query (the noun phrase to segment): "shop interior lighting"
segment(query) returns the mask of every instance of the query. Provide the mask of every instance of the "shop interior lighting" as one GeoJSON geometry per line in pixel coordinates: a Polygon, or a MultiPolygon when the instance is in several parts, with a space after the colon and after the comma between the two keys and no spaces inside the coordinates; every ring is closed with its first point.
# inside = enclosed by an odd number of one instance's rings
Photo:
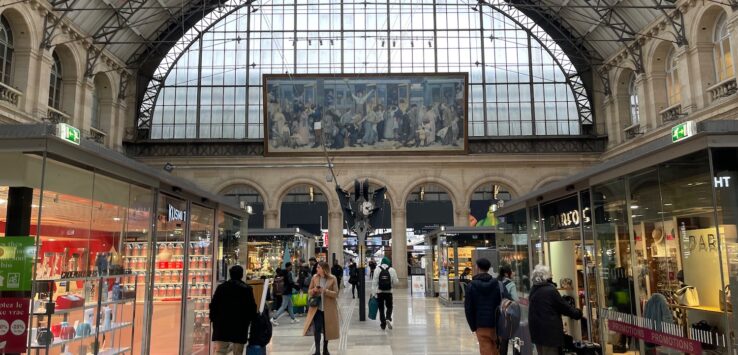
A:
{"type": "Polygon", "coordinates": [[[633,205],[632,204],[631,209],[636,210],[634,209],[639,209],[639,206],[637,205],[633,205]]]}
{"type": "Polygon", "coordinates": [[[7,200],[3,199],[0,199],[0,205],[7,203],[7,200]]]}

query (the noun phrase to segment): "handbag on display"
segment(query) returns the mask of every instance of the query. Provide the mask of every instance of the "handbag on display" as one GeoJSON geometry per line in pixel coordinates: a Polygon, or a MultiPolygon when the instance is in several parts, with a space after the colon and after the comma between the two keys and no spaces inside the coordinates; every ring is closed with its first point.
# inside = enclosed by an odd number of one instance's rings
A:
{"type": "Polygon", "coordinates": [[[699,296],[697,291],[695,287],[691,286],[685,286],[674,292],[676,297],[679,304],[686,306],[697,306],[700,304],[699,300],[699,296]]]}
{"type": "Polygon", "coordinates": [[[321,296],[312,296],[314,297],[310,297],[308,301],[310,307],[319,307],[321,302],[321,296]]]}

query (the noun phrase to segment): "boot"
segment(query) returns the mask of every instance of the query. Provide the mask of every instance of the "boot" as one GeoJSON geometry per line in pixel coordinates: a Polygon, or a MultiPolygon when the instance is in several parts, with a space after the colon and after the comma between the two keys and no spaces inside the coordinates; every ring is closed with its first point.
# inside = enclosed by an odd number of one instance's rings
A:
{"type": "Polygon", "coordinates": [[[328,348],[328,341],[324,341],[323,346],[323,355],[330,355],[328,348]]]}

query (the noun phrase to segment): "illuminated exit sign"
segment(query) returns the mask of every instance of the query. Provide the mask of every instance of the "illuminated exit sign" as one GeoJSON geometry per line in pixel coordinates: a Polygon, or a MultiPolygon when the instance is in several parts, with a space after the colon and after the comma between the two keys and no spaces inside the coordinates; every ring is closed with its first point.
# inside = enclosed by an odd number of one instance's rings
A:
{"type": "Polygon", "coordinates": [[[80,144],[81,137],[81,133],[79,129],[64,123],[59,123],[57,126],[57,136],[62,139],[68,142],[76,145],[80,144]]]}
{"type": "Polygon", "coordinates": [[[696,124],[694,121],[689,121],[679,124],[672,128],[671,135],[672,139],[672,143],[678,142],[688,138],[696,134],[697,133],[696,124]]]}

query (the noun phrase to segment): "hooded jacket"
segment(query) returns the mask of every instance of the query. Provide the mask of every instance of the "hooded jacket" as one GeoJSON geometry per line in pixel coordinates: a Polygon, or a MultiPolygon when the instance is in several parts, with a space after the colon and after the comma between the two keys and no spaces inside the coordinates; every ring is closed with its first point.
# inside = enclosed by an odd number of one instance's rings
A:
{"type": "Polygon", "coordinates": [[[391,267],[391,262],[388,258],[384,257],[381,262],[381,264],[374,273],[372,281],[372,294],[383,293],[392,293],[392,290],[385,291],[379,290],[379,277],[382,270],[387,269],[390,274],[392,285],[393,288],[399,284],[399,280],[395,269],[391,267]]]}
{"type": "Polygon", "coordinates": [[[466,318],[472,332],[476,332],[477,328],[496,328],[496,317],[495,313],[500,304],[502,299],[501,292],[498,280],[488,273],[481,273],[474,276],[467,289],[465,301],[465,310],[466,318]]]}
{"type": "Polygon", "coordinates": [[[578,320],[582,318],[582,311],[571,306],[564,300],[554,285],[549,283],[540,283],[533,286],[530,293],[529,300],[529,312],[528,316],[531,339],[533,344],[550,347],[559,347],[563,346],[564,336],[563,322],[561,316],[567,316],[573,319],[578,320]]]}

